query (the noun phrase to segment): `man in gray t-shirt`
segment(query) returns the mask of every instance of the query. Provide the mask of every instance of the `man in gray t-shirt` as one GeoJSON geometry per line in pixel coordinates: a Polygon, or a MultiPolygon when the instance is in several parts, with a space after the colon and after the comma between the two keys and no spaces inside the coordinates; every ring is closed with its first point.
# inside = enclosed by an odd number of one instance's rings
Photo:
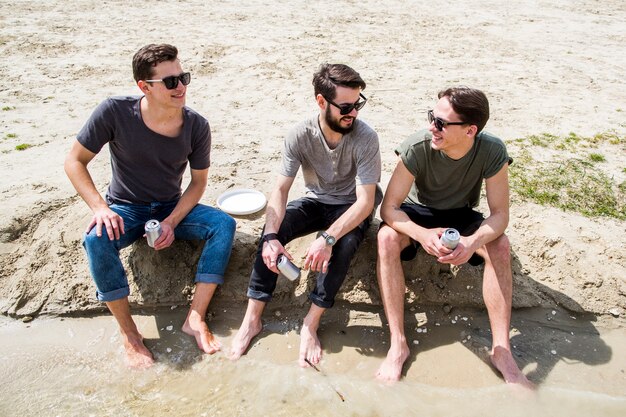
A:
{"type": "Polygon", "coordinates": [[[509,203],[508,166],[511,161],[501,140],[482,131],[489,117],[489,102],[482,91],[465,87],[457,87],[441,91],[436,106],[428,112],[429,128],[410,137],[397,148],[399,159],[389,183],[381,209],[381,216],[384,223],[378,234],[378,278],[390,332],[391,344],[386,358],[376,374],[380,380],[394,381],[400,379],[403,365],[410,353],[404,332],[404,303],[405,283],[401,260],[412,260],[419,244],[440,262],[455,265],[484,263],[483,294],[490,319],[493,338],[491,360],[507,382],[532,387],[512,356],[509,338],[512,292],[512,277],[509,240],[504,233],[509,221],[509,203]],[[456,228],[461,236],[455,249],[447,248],[439,239],[446,228],[456,228]],[[486,186],[486,194],[490,212],[487,218],[476,210],[483,180],[486,186]]]}
{"type": "Polygon", "coordinates": [[[345,277],[351,261],[369,226],[372,213],[382,197],[378,185],[381,173],[381,161],[377,134],[365,123],[357,119],[358,112],[367,101],[361,92],[366,85],[357,72],[348,66],[337,64],[323,64],[313,78],[313,82],[319,114],[304,121],[293,128],[285,139],[281,166],[277,184],[270,197],[266,212],[266,222],[259,246],[248,290],[249,303],[244,320],[233,342],[231,357],[237,359],[245,352],[251,341],[262,329],[261,316],[266,303],[270,301],[277,282],[277,263],[281,256],[292,257],[284,247],[291,240],[315,232],[323,231],[308,249],[303,268],[318,272],[316,285],[309,297],[312,304],[302,326],[299,364],[304,367],[319,363],[322,351],[317,332],[323,311],[333,306],[335,297],[345,277]],[[305,196],[287,204],[288,194],[299,168],[302,168],[306,190],[305,196]]]}
{"type": "Polygon", "coordinates": [[[198,203],[207,187],[211,139],[208,120],[185,106],[187,87],[191,79],[190,73],[182,71],[177,48],[167,44],[143,46],[133,57],[133,75],[143,95],[108,98],[98,106],[77,136],[66,159],[65,170],[75,188],[93,212],[93,217],[87,228],[83,241],[98,300],[104,302],[118,322],[128,362],[131,367],[139,368],[153,365],[154,358],[143,342],[143,338],[132,318],[128,298],[130,292],[127,278],[118,251],[142,238],[146,221],[159,220],[162,233],[152,244],[156,251],[167,249],[176,239],[205,241],[196,271],[194,297],[182,330],[195,338],[199,349],[211,355],[222,347],[217,338],[210,332],[205,320],[208,305],[218,285],[222,283],[230,255],[236,225],[234,219],[219,209],[198,203]],[[107,143],[111,156],[112,179],[104,199],[95,187],[87,166],[107,143]],[[182,193],[181,187],[183,175],[188,165],[190,169],[190,183],[182,193]]]}

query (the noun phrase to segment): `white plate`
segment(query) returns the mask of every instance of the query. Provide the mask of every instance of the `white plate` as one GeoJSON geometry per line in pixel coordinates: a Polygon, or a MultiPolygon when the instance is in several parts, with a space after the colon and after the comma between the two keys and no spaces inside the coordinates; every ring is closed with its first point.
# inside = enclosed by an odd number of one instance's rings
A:
{"type": "Polygon", "coordinates": [[[245,215],[254,213],[264,208],[267,202],[265,195],[258,191],[250,189],[238,189],[234,190],[228,191],[218,197],[217,204],[220,209],[227,213],[235,215],[245,215]]]}

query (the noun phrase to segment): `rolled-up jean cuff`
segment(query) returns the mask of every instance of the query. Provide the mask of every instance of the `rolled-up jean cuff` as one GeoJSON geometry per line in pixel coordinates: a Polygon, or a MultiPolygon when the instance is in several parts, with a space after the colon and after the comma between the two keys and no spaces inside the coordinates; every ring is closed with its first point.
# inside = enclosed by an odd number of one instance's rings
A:
{"type": "Polygon", "coordinates": [[[310,301],[317,306],[323,308],[327,309],[332,308],[334,304],[334,300],[330,302],[326,301],[323,300],[317,297],[313,294],[310,294],[309,297],[310,301]]]}
{"type": "Polygon", "coordinates": [[[124,298],[129,296],[130,292],[128,285],[127,287],[120,288],[109,292],[103,293],[96,291],[96,296],[99,301],[104,302],[109,302],[124,298]]]}
{"type": "Polygon", "coordinates": [[[247,297],[250,298],[267,303],[268,302],[272,299],[272,295],[262,292],[249,289],[248,289],[247,293],[247,297]]]}
{"type": "Polygon", "coordinates": [[[224,283],[224,277],[221,275],[215,274],[201,273],[197,273],[195,279],[195,283],[205,283],[221,285],[224,283]]]}

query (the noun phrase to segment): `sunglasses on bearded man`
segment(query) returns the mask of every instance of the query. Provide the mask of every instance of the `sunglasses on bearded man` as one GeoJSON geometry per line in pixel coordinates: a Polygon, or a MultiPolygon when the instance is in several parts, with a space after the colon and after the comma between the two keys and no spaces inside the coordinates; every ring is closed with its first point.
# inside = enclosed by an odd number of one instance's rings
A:
{"type": "Polygon", "coordinates": [[[335,103],[331,100],[323,96],[325,100],[329,102],[332,105],[336,107],[340,110],[340,115],[346,115],[352,112],[353,109],[356,109],[358,111],[363,108],[367,101],[367,99],[364,95],[360,93],[359,96],[364,100],[355,102],[356,103],[342,104],[340,105],[335,103]]]}

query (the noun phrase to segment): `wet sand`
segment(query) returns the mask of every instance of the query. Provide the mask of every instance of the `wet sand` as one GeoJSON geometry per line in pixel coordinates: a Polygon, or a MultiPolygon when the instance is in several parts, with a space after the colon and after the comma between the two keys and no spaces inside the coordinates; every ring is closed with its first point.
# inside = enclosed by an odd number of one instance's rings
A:
{"type": "MultiPolygon", "coordinates": [[[[299,327],[304,310],[267,309],[262,332],[246,355],[236,362],[229,361],[222,351],[212,356],[200,354],[191,338],[180,331],[187,307],[142,312],[134,316],[158,362],[152,369],[141,371],[128,370],[124,364],[120,338],[112,317],[44,318],[28,323],[4,319],[0,322],[1,366],[5,377],[0,384],[0,415],[175,415],[180,416],[245,415],[453,415],[481,416],[486,415],[623,416],[626,411],[626,357],[623,346],[626,341],[626,330],[610,319],[595,323],[593,316],[574,315],[563,310],[528,309],[514,312],[512,340],[517,361],[538,388],[536,395],[524,396],[509,388],[483,359],[490,340],[484,312],[454,310],[448,315],[437,308],[407,311],[407,333],[410,339],[411,355],[407,363],[403,380],[392,386],[381,385],[372,377],[387,351],[387,334],[378,308],[349,306],[343,302],[323,318],[320,335],[325,354],[318,371],[298,367],[299,327]]],[[[220,305],[214,308],[208,323],[227,349],[245,311],[220,305]]]]}

